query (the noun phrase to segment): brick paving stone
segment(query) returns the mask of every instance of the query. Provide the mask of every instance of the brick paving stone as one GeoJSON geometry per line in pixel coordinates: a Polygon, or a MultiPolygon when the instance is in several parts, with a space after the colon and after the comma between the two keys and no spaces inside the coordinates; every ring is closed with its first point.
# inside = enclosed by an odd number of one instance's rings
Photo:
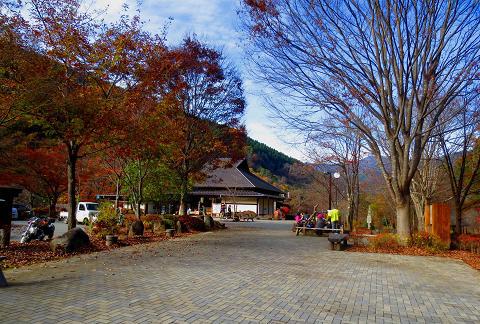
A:
{"type": "Polygon", "coordinates": [[[461,262],[443,258],[354,253],[330,251],[326,238],[296,236],[290,231],[291,223],[285,222],[260,221],[252,223],[229,223],[229,230],[197,235],[179,239],[77,257],[71,259],[4,271],[11,287],[0,289],[0,323],[226,323],[427,323],[480,323],[480,274],[461,262]]]}

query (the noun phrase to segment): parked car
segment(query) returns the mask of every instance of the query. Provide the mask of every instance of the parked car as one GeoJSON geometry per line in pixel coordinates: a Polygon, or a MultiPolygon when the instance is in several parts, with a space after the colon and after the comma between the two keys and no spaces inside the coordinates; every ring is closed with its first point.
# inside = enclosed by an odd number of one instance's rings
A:
{"type": "MultiPolygon", "coordinates": [[[[90,224],[92,222],[96,221],[98,213],[99,204],[94,202],[79,202],[77,206],[76,213],[76,218],[77,222],[82,223],[86,225],[90,224]]],[[[62,211],[58,217],[63,220],[68,221],[68,211],[62,211]]]]}
{"type": "Polygon", "coordinates": [[[19,214],[17,208],[13,207],[12,208],[12,219],[17,220],[19,218],[19,214]]]}
{"type": "Polygon", "coordinates": [[[12,206],[17,209],[18,214],[18,218],[22,219],[26,219],[31,217],[33,214],[32,210],[27,206],[23,204],[15,203],[12,206]]]}

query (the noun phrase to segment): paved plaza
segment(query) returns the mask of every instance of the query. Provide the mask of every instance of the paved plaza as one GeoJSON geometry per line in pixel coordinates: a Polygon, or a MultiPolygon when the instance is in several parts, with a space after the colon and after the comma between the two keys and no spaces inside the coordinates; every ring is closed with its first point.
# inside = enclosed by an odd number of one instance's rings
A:
{"type": "Polygon", "coordinates": [[[290,231],[291,223],[260,221],[253,223],[229,223],[226,231],[201,234],[179,239],[72,258],[68,260],[4,271],[11,287],[0,289],[0,323],[7,323],[119,323],[123,322],[146,323],[183,323],[226,323],[230,322],[263,323],[303,322],[312,323],[364,323],[455,322],[480,323],[480,273],[461,262],[445,258],[401,256],[330,251],[326,238],[296,236],[290,231]]]}

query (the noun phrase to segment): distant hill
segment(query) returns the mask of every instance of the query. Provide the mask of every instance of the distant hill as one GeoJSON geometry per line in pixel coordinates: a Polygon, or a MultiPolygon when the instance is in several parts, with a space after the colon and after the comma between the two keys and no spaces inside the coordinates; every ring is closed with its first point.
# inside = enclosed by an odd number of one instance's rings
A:
{"type": "Polygon", "coordinates": [[[290,170],[290,166],[296,163],[300,163],[301,162],[270,147],[265,144],[248,137],[247,140],[248,154],[247,158],[250,166],[254,172],[261,176],[268,181],[272,183],[286,182],[286,178],[288,178],[290,170]]]}
{"type": "MultiPolygon", "coordinates": [[[[247,140],[247,157],[249,165],[254,173],[261,177],[265,180],[274,185],[282,187],[286,185],[295,187],[302,186],[310,182],[310,175],[303,177],[292,169],[291,167],[295,165],[298,171],[298,166],[309,166],[304,163],[272,148],[263,143],[248,137],[247,140]]],[[[381,176],[381,172],[376,160],[373,156],[369,155],[364,158],[360,161],[360,170],[361,178],[365,178],[368,175],[376,175],[381,176]]],[[[339,171],[337,167],[331,164],[324,163],[316,165],[315,169],[321,172],[334,172],[339,171]]],[[[389,168],[389,162],[387,158],[384,158],[385,165],[389,168]]]]}

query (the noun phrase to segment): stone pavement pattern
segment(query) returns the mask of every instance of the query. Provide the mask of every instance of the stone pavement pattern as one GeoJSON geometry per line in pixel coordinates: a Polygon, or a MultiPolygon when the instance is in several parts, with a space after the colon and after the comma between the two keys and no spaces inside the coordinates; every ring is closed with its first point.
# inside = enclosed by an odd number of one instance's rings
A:
{"type": "Polygon", "coordinates": [[[77,257],[69,260],[4,271],[12,286],[0,290],[0,323],[69,323],[74,322],[117,323],[124,322],[147,323],[190,322],[197,323],[213,322],[280,323],[287,322],[366,323],[453,322],[480,323],[480,274],[461,262],[442,258],[353,253],[329,251],[326,238],[296,236],[289,230],[291,222],[263,222],[231,224],[228,231],[202,234],[140,247],[130,247],[110,252],[77,257]]]}

